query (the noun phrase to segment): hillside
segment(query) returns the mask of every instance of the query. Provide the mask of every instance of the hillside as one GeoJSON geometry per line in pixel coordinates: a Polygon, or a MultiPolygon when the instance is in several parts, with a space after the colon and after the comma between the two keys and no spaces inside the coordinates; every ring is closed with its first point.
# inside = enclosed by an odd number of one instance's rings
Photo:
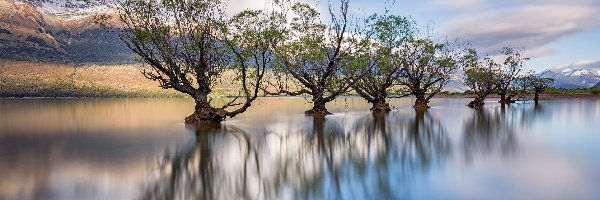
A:
{"type": "Polygon", "coordinates": [[[117,0],[24,0],[28,3],[36,8],[41,12],[50,15],[58,17],[65,20],[74,20],[86,18],[92,15],[100,13],[110,13],[115,11],[117,0]]]}
{"type": "MultiPolygon", "coordinates": [[[[16,0],[0,0],[0,59],[9,60],[42,61],[48,62],[107,63],[130,63],[134,61],[134,55],[119,39],[119,29],[106,30],[96,25],[92,19],[94,13],[102,13],[101,11],[95,10],[84,15],[79,11],[80,15],[51,12],[51,8],[62,11],[59,6],[48,6],[48,1],[34,1],[38,5],[47,7],[35,7],[32,3],[16,0]],[[40,12],[45,9],[49,12],[40,12]]],[[[71,10],[79,10],[84,8],[75,7],[71,10]]]]}
{"type": "MultiPolygon", "coordinates": [[[[104,65],[88,64],[79,65],[69,64],[61,64],[39,63],[23,61],[16,61],[4,62],[0,61],[0,97],[185,97],[186,95],[171,89],[162,89],[157,82],[147,79],[140,72],[141,66],[137,64],[104,65]]],[[[214,96],[234,95],[238,93],[237,85],[230,82],[232,81],[219,81],[214,90],[214,96]]],[[[223,80],[232,80],[235,75],[233,72],[228,71],[223,74],[223,80]]]]}
{"type": "MultiPolygon", "coordinates": [[[[11,61],[27,61],[53,63],[69,63],[130,64],[135,62],[135,56],[119,38],[121,24],[118,22],[115,10],[116,0],[111,0],[0,0],[0,60],[11,61]],[[115,28],[108,30],[94,23],[93,16],[98,14],[107,14],[113,17],[109,21],[115,28]]],[[[571,65],[545,70],[537,75],[541,77],[547,77],[555,79],[553,87],[569,89],[578,88],[589,88],[595,86],[600,80],[600,62],[583,64],[571,65]]],[[[461,92],[467,89],[462,82],[462,73],[457,73],[447,85],[445,91],[461,92]]]]}
{"type": "Polygon", "coordinates": [[[600,63],[591,63],[583,65],[573,65],[557,68],[549,69],[542,72],[537,75],[541,77],[553,78],[555,81],[553,87],[560,88],[570,89],[575,88],[588,88],[592,87],[597,84],[600,80],[600,63]]]}

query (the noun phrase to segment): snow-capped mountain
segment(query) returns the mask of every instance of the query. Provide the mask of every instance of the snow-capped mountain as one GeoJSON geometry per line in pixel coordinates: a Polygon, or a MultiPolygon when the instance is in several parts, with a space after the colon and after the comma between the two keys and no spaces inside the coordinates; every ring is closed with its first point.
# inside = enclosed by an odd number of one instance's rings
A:
{"type": "Polygon", "coordinates": [[[61,18],[64,20],[75,20],[85,18],[95,14],[104,13],[110,13],[116,10],[116,0],[25,0],[32,5],[40,11],[46,14],[53,15],[61,18]]]}
{"type": "Polygon", "coordinates": [[[554,87],[561,88],[589,88],[594,86],[600,82],[600,61],[595,63],[591,63],[571,65],[557,68],[549,69],[542,72],[537,75],[541,77],[546,77],[555,79],[554,87]]]}
{"type": "MultiPolygon", "coordinates": [[[[0,0],[0,59],[17,60],[60,61],[89,62],[134,62],[135,55],[119,39],[119,30],[107,31],[95,26],[91,16],[98,14],[105,14],[114,15],[114,25],[118,24],[116,13],[117,0],[0,0]]],[[[541,77],[547,77],[555,79],[554,87],[565,88],[590,88],[600,83],[600,62],[595,63],[576,64],[545,70],[537,75],[541,77]]],[[[466,88],[462,82],[462,72],[458,72],[445,87],[447,91],[464,91],[466,88]]]]}
{"type": "Polygon", "coordinates": [[[0,0],[0,59],[15,60],[74,62],[116,62],[121,63],[134,61],[134,55],[119,38],[119,29],[106,30],[94,23],[93,14],[102,13],[115,15],[112,19],[114,24],[119,24],[116,16],[111,9],[104,9],[108,4],[101,5],[98,1],[91,0],[82,4],[78,1],[60,0],[0,0]]]}

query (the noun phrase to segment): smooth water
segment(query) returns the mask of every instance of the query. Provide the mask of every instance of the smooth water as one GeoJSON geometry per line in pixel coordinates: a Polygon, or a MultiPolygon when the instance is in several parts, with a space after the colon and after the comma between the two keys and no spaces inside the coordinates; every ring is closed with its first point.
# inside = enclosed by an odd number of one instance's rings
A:
{"type": "Polygon", "coordinates": [[[248,113],[226,121],[220,130],[195,130],[184,126],[181,120],[193,110],[192,100],[186,99],[38,99],[0,100],[0,199],[294,199],[600,199],[600,99],[578,99],[545,101],[537,106],[531,103],[518,103],[503,107],[491,100],[481,112],[464,106],[470,99],[434,99],[428,112],[418,114],[410,107],[411,99],[395,100],[391,103],[397,110],[385,115],[375,115],[367,111],[370,105],[358,98],[340,99],[327,105],[334,114],[321,121],[301,114],[310,106],[303,98],[264,98],[253,104],[248,113]]]}

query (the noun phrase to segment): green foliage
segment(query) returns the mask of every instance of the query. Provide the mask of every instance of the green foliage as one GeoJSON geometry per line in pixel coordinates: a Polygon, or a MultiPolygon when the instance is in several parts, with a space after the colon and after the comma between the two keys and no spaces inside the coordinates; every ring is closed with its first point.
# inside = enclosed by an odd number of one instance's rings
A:
{"type": "Polygon", "coordinates": [[[396,51],[400,46],[413,38],[416,24],[404,17],[398,16],[384,16],[372,15],[366,20],[367,28],[367,36],[370,36],[370,40],[362,40],[360,46],[364,47],[363,51],[356,52],[352,61],[353,70],[365,69],[367,73],[354,84],[353,89],[362,97],[372,103],[382,101],[393,93],[399,93],[391,87],[399,84],[398,80],[400,73],[400,69],[398,66],[400,57],[396,51]]]}
{"type": "Polygon", "coordinates": [[[523,84],[519,85],[519,83],[524,64],[528,59],[528,58],[523,57],[522,50],[519,50],[512,47],[503,47],[500,51],[504,58],[503,62],[496,64],[499,66],[499,70],[497,78],[497,93],[501,95],[507,95],[510,97],[515,96],[523,90],[523,84]]]}
{"type": "Polygon", "coordinates": [[[246,110],[257,97],[266,71],[273,67],[273,51],[283,37],[283,24],[285,17],[283,13],[275,11],[262,11],[245,10],[230,18],[226,17],[224,10],[225,5],[219,0],[126,0],[121,3],[121,12],[120,19],[125,25],[125,30],[122,39],[141,59],[153,69],[141,71],[146,78],[159,82],[161,88],[171,89],[187,94],[196,99],[196,109],[205,108],[213,113],[220,113],[218,119],[222,120],[226,116],[232,117],[246,110]],[[211,107],[209,99],[217,82],[222,81],[221,77],[226,70],[232,70],[238,74],[232,81],[239,85],[238,95],[243,97],[241,102],[236,102],[237,98],[220,108],[211,107]],[[231,111],[224,111],[228,106],[242,106],[231,111]]]}
{"type": "Polygon", "coordinates": [[[363,53],[364,45],[368,44],[360,31],[354,32],[349,30],[359,30],[353,26],[348,18],[348,0],[341,0],[339,10],[329,9],[331,21],[325,23],[320,20],[320,13],[308,4],[302,3],[294,3],[290,5],[281,5],[285,7],[290,7],[293,17],[282,26],[286,28],[282,33],[282,43],[273,49],[277,58],[274,67],[276,74],[270,84],[276,91],[268,94],[307,95],[312,96],[314,102],[327,102],[342,94],[347,92],[357,79],[362,75],[365,68],[362,64],[366,58],[363,53]],[[288,80],[294,80],[294,85],[301,86],[292,91],[287,84],[288,80]]]}
{"type": "Polygon", "coordinates": [[[414,95],[418,98],[427,101],[432,98],[435,94],[439,93],[450,79],[452,74],[457,70],[460,56],[459,52],[455,51],[453,44],[447,43],[439,43],[434,41],[428,36],[414,39],[402,44],[398,52],[400,72],[400,84],[407,88],[407,93],[414,95]]]}
{"type": "Polygon", "coordinates": [[[530,80],[530,84],[534,91],[542,91],[554,84],[554,79],[550,78],[545,78],[535,77],[530,80]]]}
{"type": "Polygon", "coordinates": [[[489,95],[493,93],[497,90],[498,82],[498,77],[499,71],[498,64],[494,62],[492,58],[488,57],[481,58],[477,51],[471,48],[466,49],[461,61],[461,64],[465,73],[464,84],[469,87],[472,92],[477,95],[478,100],[482,101],[489,95]]]}
{"type": "Polygon", "coordinates": [[[567,95],[582,94],[600,94],[600,88],[581,88],[571,89],[553,88],[551,87],[544,90],[544,93],[551,94],[563,94],[567,95]]]}

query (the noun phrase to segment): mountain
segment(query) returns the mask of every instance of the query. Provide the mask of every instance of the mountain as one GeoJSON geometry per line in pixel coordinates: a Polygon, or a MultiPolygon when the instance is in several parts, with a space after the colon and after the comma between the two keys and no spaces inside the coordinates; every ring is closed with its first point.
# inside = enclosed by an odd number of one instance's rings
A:
{"type": "MultiPolygon", "coordinates": [[[[19,60],[53,62],[100,63],[130,63],[135,61],[135,54],[129,50],[123,42],[119,40],[120,28],[116,10],[117,0],[0,0],[0,60],[19,60]],[[94,23],[93,16],[99,14],[106,14],[112,16],[109,22],[115,27],[109,30],[102,28],[94,23]]],[[[563,88],[587,88],[597,86],[600,81],[600,62],[594,63],[576,64],[545,70],[537,75],[541,77],[547,77],[555,79],[554,87],[563,88]]],[[[464,91],[466,88],[462,82],[463,73],[459,73],[450,80],[445,89],[449,91],[464,91]]]]}
{"type": "Polygon", "coordinates": [[[600,82],[599,82],[592,88],[600,88],[600,82]]]}
{"type": "Polygon", "coordinates": [[[570,89],[575,88],[588,88],[592,87],[596,85],[600,82],[600,61],[595,63],[579,64],[550,69],[544,71],[538,74],[539,77],[544,77],[556,79],[553,87],[570,89]]]}
{"type": "Polygon", "coordinates": [[[117,2],[116,0],[27,0],[25,1],[39,10],[39,11],[49,15],[53,15],[65,20],[72,20],[81,19],[100,13],[111,13],[116,10],[117,2]]]}
{"type": "MultiPolygon", "coordinates": [[[[92,19],[95,14],[101,13],[116,16],[115,12],[106,5],[102,5],[96,1],[90,1],[84,2],[64,0],[33,0],[29,1],[11,0],[0,0],[0,59],[38,61],[69,62],[82,62],[119,63],[134,62],[134,55],[119,38],[119,28],[108,30],[96,25],[92,19]]],[[[118,25],[117,18],[112,16],[112,23],[118,25]]]]}
{"type": "MultiPolygon", "coordinates": [[[[570,89],[577,88],[581,88],[600,87],[600,62],[594,62],[596,63],[574,64],[545,70],[537,74],[538,77],[551,78],[555,79],[554,85],[551,87],[570,89]]],[[[462,80],[465,73],[460,71],[453,76],[446,86],[444,90],[456,92],[464,91],[468,89],[463,83],[462,80]]]]}
{"type": "Polygon", "coordinates": [[[53,60],[66,58],[68,54],[61,46],[52,33],[64,29],[61,24],[56,22],[56,19],[42,14],[37,9],[25,2],[18,1],[0,0],[0,58],[5,59],[18,59],[16,60],[26,59],[26,57],[37,57],[41,59],[48,59],[53,60]]]}

